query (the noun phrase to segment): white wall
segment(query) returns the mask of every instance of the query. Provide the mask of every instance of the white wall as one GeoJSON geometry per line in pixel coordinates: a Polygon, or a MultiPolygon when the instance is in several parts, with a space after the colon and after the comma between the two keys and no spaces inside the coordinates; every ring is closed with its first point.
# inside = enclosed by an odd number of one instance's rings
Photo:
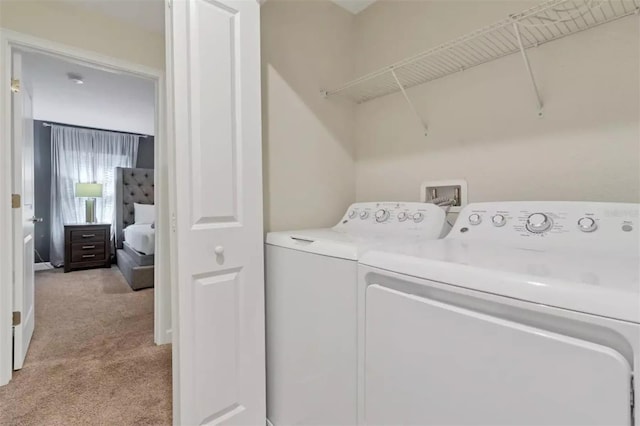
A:
{"type": "MultiPolygon", "coordinates": [[[[469,201],[542,199],[640,202],[640,84],[640,31],[637,17],[629,17],[592,30],[550,43],[530,51],[530,58],[545,104],[544,119],[537,118],[533,99],[521,57],[514,55],[408,90],[409,95],[430,126],[430,134],[426,138],[399,93],[360,104],[356,109],[355,139],[357,146],[356,198],[361,201],[382,199],[418,200],[420,182],[433,179],[466,178],[469,182],[469,201]]],[[[355,65],[357,74],[363,74],[505,17],[532,4],[512,1],[463,1],[449,2],[381,1],[363,12],[355,18],[355,65]]]]}
{"type": "Polygon", "coordinates": [[[354,106],[343,100],[328,100],[320,97],[320,90],[339,84],[352,76],[352,45],[353,15],[327,0],[310,2],[269,0],[262,6],[263,104],[263,132],[265,227],[266,231],[328,226],[335,224],[355,197],[355,173],[353,139],[354,106]]]}
{"type": "Polygon", "coordinates": [[[0,0],[0,27],[31,35],[36,37],[79,48],[161,70],[164,70],[164,38],[162,34],[144,30],[132,24],[83,8],[71,5],[67,2],[52,0],[0,0]]]}

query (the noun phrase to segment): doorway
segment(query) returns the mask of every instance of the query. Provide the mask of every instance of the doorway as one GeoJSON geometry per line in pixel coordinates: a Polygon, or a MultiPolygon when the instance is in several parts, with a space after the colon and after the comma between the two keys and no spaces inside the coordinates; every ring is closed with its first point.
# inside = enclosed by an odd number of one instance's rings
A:
{"type": "MultiPolygon", "coordinates": [[[[131,316],[150,314],[153,328],[148,335],[149,343],[160,345],[171,342],[171,312],[169,270],[167,258],[169,253],[168,216],[168,173],[164,119],[164,77],[161,71],[96,56],[47,41],[11,33],[2,36],[3,58],[10,64],[16,54],[41,57],[51,61],[66,62],[72,67],[82,67],[106,74],[144,80],[151,88],[154,104],[152,130],[155,148],[151,159],[155,166],[151,172],[155,198],[154,209],[155,256],[158,265],[152,270],[153,291],[144,296],[144,291],[133,292],[120,270],[115,268],[93,269],[65,274],[61,272],[51,272],[41,250],[25,250],[33,255],[32,259],[24,256],[25,273],[33,272],[34,261],[44,260],[37,269],[45,269],[36,277],[36,286],[40,276],[45,281],[49,281],[49,290],[41,294],[48,298],[46,304],[55,307],[54,312],[58,317],[64,313],[64,309],[56,311],[66,301],[58,299],[62,293],[55,290],[64,280],[97,285],[111,296],[126,296],[122,301],[138,308],[147,304],[152,312],[132,311],[131,316]],[[65,275],[72,279],[66,280],[65,275]]],[[[15,329],[12,325],[16,308],[14,301],[16,292],[9,284],[13,280],[5,279],[12,269],[12,259],[10,255],[0,259],[0,272],[3,276],[0,288],[2,317],[0,321],[0,386],[8,383],[12,378],[15,361],[13,334],[15,329]]],[[[125,345],[133,340],[120,337],[120,341],[104,339],[102,348],[98,341],[94,346],[96,359],[117,353],[118,341],[125,345]]],[[[48,338],[36,342],[37,347],[30,349],[41,353],[49,349],[55,354],[55,343],[49,334],[48,338]]],[[[2,116],[3,123],[10,123],[12,114],[11,96],[4,92],[2,98],[10,101],[4,104],[2,116]]],[[[52,125],[68,124],[49,120],[35,123],[31,130],[52,132],[52,125]]],[[[11,163],[0,176],[3,189],[11,188],[11,163]]],[[[96,314],[102,309],[110,312],[115,305],[97,304],[92,308],[88,307],[86,312],[96,314]]],[[[15,218],[7,217],[0,212],[2,230],[11,229],[15,218]]],[[[5,139],[12,140],[11,126],[3,126],[5,139]]],[[[104,126],[75,126],[84,129],[95,131],[119,129],[96,129],[104,126]]],[[[45,387],[36,375],[30,378],[36,386],[45,387]]],[[[85,327],[84,331],[99,339],[90,327],[85,327]]],[[[11,160],[11,155],[4,156],[4,151],[0,157],[11,160]]],[[[62,285],[59,289],[69,290],[74,286],[66,287],[62,285]]],[[[39,217],[34,212],[32,220],[37,221],[39,217]]],[[[166,368],[171,369],[170,356],[166,368]]],[[[69,318],[70,323],[75,323],[77,319],[69,318]]],[[[31,243],[38,241],[35,234],[31,243]]],[[[39,293],[35,292],[37,306],[39,293]]],[[[38,325],[36,321],[35,327],[37,336],[38,325]]]]}

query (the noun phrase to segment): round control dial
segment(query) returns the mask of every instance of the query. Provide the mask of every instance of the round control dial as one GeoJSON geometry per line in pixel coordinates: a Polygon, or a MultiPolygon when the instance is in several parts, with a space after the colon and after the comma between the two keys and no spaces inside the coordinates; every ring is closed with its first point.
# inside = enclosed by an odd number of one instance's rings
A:
{"type": "Polygon", "coordinates": [[[482,217],[478,214],[474,214],[471,214],[468,219],[470,224],[473,225],[479,225],[482,221],[482,217]]]}
{"type": "Polygon", "coordinates": [[[588,217],[584,217],[578,220],[578,226],[581,231],[586,232],[592,232],[596,230],[597,229],[597,225],[596,221],[592,218],[588,217]]]}
{"type": "Polygon", "coordinates": [[[530,215],[527,219],[526,226],[527,230],[533,233],[542,233],[550,229],[553,224],[552,220],[545,214],[541,213],[535,213],[530,215]]]}
{"type": "Polygon", "coordinates": [[[354,219],[358,214],[356,210],[351,210],[348,215],[348,216],[350,219],[354,219]]]}
{"type": "Polygon", "coordinates": [[[492,221],[493,225],[497,227],[501,227],[505,225],[506,223],[506,218],[504,215],[500,214],[495,214],[497,215],[492,216],[492,221]]]}
{"type": "Polygon", "coordinates": [[[424,219],[424,213],[420,212],[417,212],[413,214],[412,218],[415,223],[419,223],[423,221],[424,219]]]}
{"type": "Polygon", "coordinates": [[[362,211],[359,216],[361,220],[367,219],[369,216],[369,212],[367,211],[362,211]]]}
{"type": "Polygon", "coordinates": [[[384,222],[389,218],[390,214],[388,210],[384,209],[379,209],[381,210],[376,211],[375,216],[376,221],[380,223],[383,222],[384,222]]]}
{"type": "Polygon", "coordinates": [[[398,221],[403,222],[407,220],[408,218],[408,214],[405,212],[401,212],[397,214],[398,221]]]}

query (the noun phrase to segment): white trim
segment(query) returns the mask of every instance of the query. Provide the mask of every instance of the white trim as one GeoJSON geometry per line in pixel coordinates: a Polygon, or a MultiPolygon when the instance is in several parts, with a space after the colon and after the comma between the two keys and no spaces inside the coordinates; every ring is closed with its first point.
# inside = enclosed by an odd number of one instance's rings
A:
{"type": "Polygon", "coordinates": [[[35,272],[49,270],[54,269],[51,263],[49,262],[41,262],[37,263],[34,263],[34,270],[35,272]]]}
{"type": "MultiPolygon", "coordinates": [[[[0,100],[0,127],[1,131],[0,156],[0,201],[0,235],[12,235],[10,198],[11,194],[11,113],[10,94],[11,62],[10,57],[12,48],[35,51],[46,54],[51,54],[113,72],[124,72],[155,81],[157,106],[156,113],[156,148],[155,160],[157,164],[172,158],[167,155],[171,143],[167,138],[167,133],[164,127],[167,107],[165,93],[166,83],[163,71],[47,40],[0,28],[0,57],[3,62],[0,68],[0,100]]],[[[7,384],[11,380],[12,370],[12,358],[11,354],[12,340],[11,320],[12,304],[12,244],[0,244],[0,386],[7,384]]],[[[164,313],[159,307],[168,305],[162,301],[171,294],[172,280],[170,264],[170,246],[169,223],[160,222],[157,231],[157,237],[163,246],[157,259],[160,266],[155,268],[155,296],[154,341],[158,344],[171,342],[171,316],[164,313]]],[[[170,208],[168,188],[164,179],[156,180],[156,193],[166,209],[170,208]]],[[[158,179],[158,172],[154,178],[158,179]]]]}
{"type": "MultiPolygon", "coordinates": [[[[11,77],[11,52],[8,41],[0,33],[0,51],[2,63],[0,70],[0,95],[2,102],[0,106],[0,128],[2,132],[0,143],[0,201],[0,235],[12,236],[12,212],[10,202],[11,192],[12,172],[11,128],[9,124],[11,120],[11,99],[9,81],[11,77]]],[[[12,330],[13,288],[12,265],[13,259],[11,242],[0,243],[0,385],[5,385],[10,381],[12,373],[12,330]]]]}
{"type": "MultiPolygon", "coordinates": [[[[174,89],[173,66],[173,12],[170,7],[173,0],[165,0],[165,39],[166,97],[166,127],[168,144],[165,144],[168,167],[169,223],[169,257],[167,261],[171,283],[171,306],[172,318],[179,318],[179,296],[178,291],[176,239],[176,209],[177,205],[175,181],[176,183],[175,159],[176,141],[174,125],[174,89]]],[[[181,419],[180,390],[180,367],[179,335],[178,326],[174,328],[172,323],[170,336],[172,340],[172,363],[173,367],[172,382],[172,403],[173,423],[177,425],[176,419],[181,419]]]]}
{"type": "Polygon", "coordinates": [[[168,184],[166,115],[167,109],[166,84],[164,73],[160,72],[160,78],[156,80],[156,98],[155,102],[156,108],[154,161],[154,181],[156,190],[154,195],[156,226],[154,281],[154,342],[158,345],[171,343],[170,293],[170,267],[169,245],[170,241],[169,228],[169,209],[168,184]],[[166,314],[165,306],[169,306],[169,315],[166,314]],[[157,206],[163,206],[162,210],[157,206]]]}

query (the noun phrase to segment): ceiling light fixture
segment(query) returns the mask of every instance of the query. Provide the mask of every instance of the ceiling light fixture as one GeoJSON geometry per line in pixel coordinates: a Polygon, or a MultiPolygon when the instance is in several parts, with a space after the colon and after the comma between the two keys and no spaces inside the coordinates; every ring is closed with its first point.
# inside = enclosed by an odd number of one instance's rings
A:
{"type": "Polygon", "coordinates": [[[67,78],[76,84],[80,85],[84,84],[84,81],[81,75],[74,73],[67,73],[67,78]]]}

